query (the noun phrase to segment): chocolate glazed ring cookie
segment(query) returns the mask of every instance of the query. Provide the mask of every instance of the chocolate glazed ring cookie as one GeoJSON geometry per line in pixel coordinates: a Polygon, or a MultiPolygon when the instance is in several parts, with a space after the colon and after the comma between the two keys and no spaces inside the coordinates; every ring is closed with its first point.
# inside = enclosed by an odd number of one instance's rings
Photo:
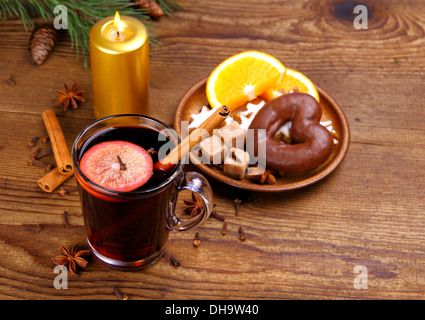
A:
{"type": "Polygon", "coordinates": [[[290,93],[282,96],[273,100],[265,105],[257,114],[250,125],[249,129],[254,129],[254,143],[252,143],[254,150],[248,150],[257,156],[258,142],[258,129],[266,129],[266,163],[268,167],[275,169],[281,172],[294,173],[300,173],[316,167],[326,161],[332,151],[333,145],[333,140],[328,130],[320,124],[322,112],[321,106],[312,96],[302,93],[290,93]],[[277,131],[288,121],[292,121],[290,134],[295,144],[287,144],[275,141],[274,137],[277,131]]]}

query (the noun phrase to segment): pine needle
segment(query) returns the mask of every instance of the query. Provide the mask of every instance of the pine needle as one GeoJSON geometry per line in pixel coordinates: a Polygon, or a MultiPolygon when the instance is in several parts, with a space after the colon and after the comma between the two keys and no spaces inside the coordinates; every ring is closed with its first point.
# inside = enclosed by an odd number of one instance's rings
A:
{"type": "MultiPolygon", "coordinates": [[[[143,21],[149,32],[149,44],[155,46],[159,44],[154,32],[155,26],[148,14],[147,9],[136,8],[136,3],[130,0],[75,0],[71,1],[55,0],[0,0],[0,19],[5,20],[10,17],[17,16],[22,20],[26,32],[29,27],[34,27],[33,18],[40,18],[45,21],[53,22],[55,18],[54,11],[55,7],[60,5],[66,7],[68,16],[67,30],[71,40],[71,47],[75,49],[78,60],[81,55],[84,59],[84,67],[88,69],[89,43],[89,33],[92,26],[99,20],[105,17],[113,16],[117,10],[122,15],[131,16],[143,21]]],[[[166,15],[171,15],[176,11],[182,9],[174,0],[156,0],[166,15]]]]}

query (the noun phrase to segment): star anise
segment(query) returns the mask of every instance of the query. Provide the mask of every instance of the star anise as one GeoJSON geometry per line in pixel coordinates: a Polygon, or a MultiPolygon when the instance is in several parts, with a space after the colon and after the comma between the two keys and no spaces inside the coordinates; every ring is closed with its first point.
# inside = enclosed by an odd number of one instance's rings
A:
{"type": "Polygon", "coordinates": [[[202,199],[199,199],[192,191],[192,201],[186,200],[184,200],[184,202],[187,206],[184,210],[186,213],[190,215],[190,217],[193,217],[201,213],[204,208],[204,203],[202,199]]]}
{"type": "Polygon", "coordinates": [[[88,262],[85,259],[81,258],[90,255],[90,250],[79,250],[79,246],[77,242],[74,246],[71,251],[61,244],[60,247],[62,254],[52,258],[53,262],[58,265],[63,265],[69,269],[72,275],[76,275],[78,271],[78,266],[83,268],[87,266],[88,262]]]}
{"type": "Polygon", "coordinates": [[[57,105],[63,105],[65,111],[72,106],[74,109],[78,108],[78,102],[84,102],[85,100],[82,96],[82,94],[86,91],[84,90],[77,90],[76,85],[77,87],[77,83],[73,83],[71,87],[69,88],[65,83],[64,86],[65,90],[64,91],[60,91],[56,92],[60,95],[57,99],[56,102],[57,105]]]}

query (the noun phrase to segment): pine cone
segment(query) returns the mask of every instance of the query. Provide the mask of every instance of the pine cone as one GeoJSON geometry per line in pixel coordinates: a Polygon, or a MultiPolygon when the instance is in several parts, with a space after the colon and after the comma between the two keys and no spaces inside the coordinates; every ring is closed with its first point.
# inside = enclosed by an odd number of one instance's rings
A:
{"type": "Polygon", "coordinates": [[[44,24],[35,27],[32,32],[30,37],[30,41],[29,48],[31,54],[34,61],[37,65],[41,65],[47,58],[50,53],[53,49],[56,43],[57,31],[52,25],[48,24],[44,24]]]}
{"type": "Polygon", "coordinates": [[[158,3],[153,0],[132,0],[137,3],[140,8],[144,8],[149,10],[149,16],[153,18],[158,18],[164,15],[165,14],[161,7],[160,7],[158,3]]]}

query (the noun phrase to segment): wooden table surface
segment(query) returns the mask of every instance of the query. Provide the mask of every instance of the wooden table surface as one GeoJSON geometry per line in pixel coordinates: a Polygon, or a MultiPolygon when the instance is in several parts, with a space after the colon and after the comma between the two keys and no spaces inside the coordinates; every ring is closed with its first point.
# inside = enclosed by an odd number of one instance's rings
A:
{"type": "MultiPolygon", "coordinates": [[[[222,222],[212,218],[195,230],[171,234],[167,250],[182,263],[177,269],[162,259],[153,267],[137,272],[123,272],[107,269],[91,256],[88,266],[77,276],[68,278],[68,289],[55,290],[52,257],[59,254],[59,243],[69,247],[76,243],[87,247],[78,193],[60,196],[57,190],[52,194],[43,192],[36,183],[46,169],[27,165],[33,149],[27,146],[32,137],[46,135],[41,113],[49,107],[55,110],[69,146],[84,127],[94,121],[90,72],[78,61],[68,39],[59,42],[45,64],[35,67],[28,53],[29,31],[25,31],[20,20],[0,21],[0,106],[2,122],[0,128],[0,299],[116,299],[111,288],[117,287],[131,299],[425,299],[425,293],[425,113],[424,104],[425,52],[425,5],[423,1],[363,1],[369,8],[368,30],[354,28],[354,16],[341,1],[244,1],[205,1],[179,0],[184,9],[172,16],[162,18],[157,22],[156,33],[162,44],[151,49],[151,96],[152,116],[171,125],[179,100],[191,86],[209,74],[217,64],[229,56],[248,49],[262,50],[277,57],[288,67],[301,71],[339,103],[350,124],[351,138],[348,154],[340,166],[324,180],[300,190],[277,193],[242,192],[210,179],[218,212],[226,217],[229,233],[221,235],[222,222]],[[65,112],[55,104],[57,90],[76,81],[86,100],[78,109],[65,112]],[[203,240],[197,249],[192,244],[196,230],[203,240]],[[233,201],[237,197],[241,199],[240,213],[236,217],[233,201]],[[241,225],[248,236],[245,242],[239,240],[238,229],[241,225]],[[11,74],[17,86],[10,86],[2,79],[11,74]],[[358,276],[367,276],[367,288],[361,288],[358,276]],[[69,227],[65,226],[63,214],[66,209],[69,213],[69,227]],[[43,229],[38,233],[30,228],[39,224],[43,229]]],[[[63,186],[68,187],[76,184],[73,176],[63,186]]]]}

